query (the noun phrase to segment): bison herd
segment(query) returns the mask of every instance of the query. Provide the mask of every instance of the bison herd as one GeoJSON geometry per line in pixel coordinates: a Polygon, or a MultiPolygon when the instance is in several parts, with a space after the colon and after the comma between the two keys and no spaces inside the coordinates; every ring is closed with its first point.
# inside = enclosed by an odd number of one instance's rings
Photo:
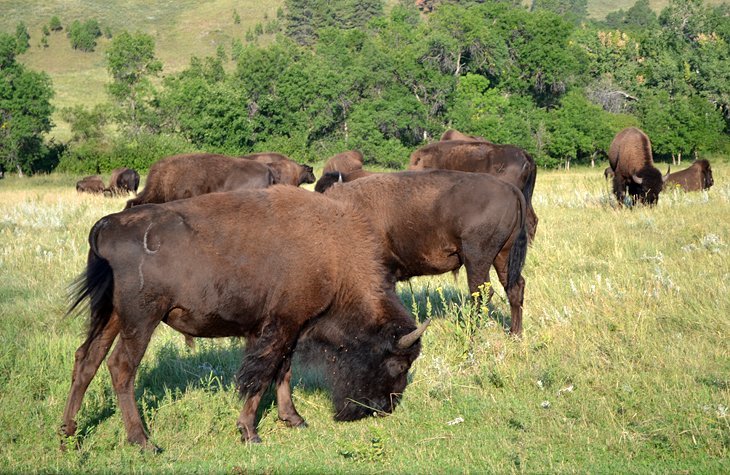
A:
{"type": "MultiPolygon", "coordinates": [[[[335,420],[348,420],[393,412],[406,386],[409,369],[418,355],[428,321],[418,324],[396,295],[395,283],[415,276],[439,274],[465,267],[470,292],[478,299],[492,266],[506,292],[511,310],[510,333],[520,335],[525,284],[522,274],[529,242],[535,238],[538,219],[532,205],[537,169],[532,156],[516,146],[497,144],[450,129],[441,140],[412,152],[408,172],[376,173],[363,170],[363,155],[357,151],[342,152],[328,160],[313,193],[297,187],[316,180],[311,168],[276,152],[235,157],[211,154],[186,154],[164,158],[151,167],[143,192],[128,201],[123,211],[100,218],[90,231],[87,267],[76,282],[71,312],[87,299],[91,314],[88,335],[75,354],[71,388],[63,416],[62,435],[73,436],[84,393],[116,339],[108,364],[129,442],[152,448],[135,403],[134,378],[155,328],[162,322],[189,338],[238,336],[247,338],[246,350],[236,381],[244,403],[237,424],[244,442],[259,442],[255,417],[266,388],[274,384],[279,418],[293,428],[307,425],[291,401],[291,359],[301,342],[320,348],[332,376],[335,420]]],[[[617,135],[609,150],[614,193],[621,204],[627,191],[637,201],[654,204],[666,183],[676,183],[688,189],[711,187],[712,175],[707,161],[696,162],[687,170],[664,177],[654,166],[648,137],[638,129],[626,129],[617,135]]],[[[77,190],[115,194],[137,190],[140,175],[126,168],[115,170],[108,188],[97,175],[78,182],[77,190]]]]}

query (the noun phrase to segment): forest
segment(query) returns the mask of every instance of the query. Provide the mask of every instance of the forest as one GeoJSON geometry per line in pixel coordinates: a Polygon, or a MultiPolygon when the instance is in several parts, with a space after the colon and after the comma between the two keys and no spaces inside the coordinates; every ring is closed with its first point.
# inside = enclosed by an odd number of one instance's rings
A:
{"type": "MultiPolygon", "coordinates": [[[[148,33],[104,30],[110,39],[103,56],[110,79],[104,104],[64,108],[60,113],[71,126],[72,138],[63,142],[44,140],[51,123],[53,86],[45,73],[29,70],[17,60],[29,38],[22,24],[15,33],[0,33],[0,108],[2,119],[0,164],[7,170],[29,173],[54,170],[78,173],[101,173],[123,165],[145,170],[163,155],[198,150],[236,154],[276,150],[301,161],[320,161],[343,150],[361,149],[368,164],[401,169],[412,150],[437,138],[449,126],[500,143],[513,143],[529,151],[541,167],[553,168],[593,162],[604,153],[617,130],[637,125],[650,135],[656,159],[674,163],[706,155],[727,155],[730,145],[730,5],[708,5],[700,0],[671,0],[657,15],[646,0],[638,0],[630,9],[611,12],[601,21],[587,17],[586,1],[535,0],[527,7],[516,1],[403,1],[391,6],[380,0],[358,1],[287,0],[274,18],[208,57],[192,57],[184,70],[163,75],[164,65],[155,54],[155,38],[148,33]],[[266,32],[272,41],[259,41],[266,32]]],[[[91,22],[75,21],[76,29],[91,22]]],[[[102,26],[92,23],[100,37],[102,26]]]]}

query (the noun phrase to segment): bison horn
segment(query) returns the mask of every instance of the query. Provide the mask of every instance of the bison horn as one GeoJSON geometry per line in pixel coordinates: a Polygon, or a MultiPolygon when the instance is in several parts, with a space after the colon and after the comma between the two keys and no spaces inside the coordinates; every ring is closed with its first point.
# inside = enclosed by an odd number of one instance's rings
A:
{"type": "Polygon", "coordinates": [[[637,184],[641,185],[643,181],[643,179],[638,176],[634,174],[632,174],[632,180],[637,184]]]}
{"type": "Polygon", "coordinates": [[[397,348],[402,349],[406,349],[411,347],[422,335],[430,323],[430,319],[427,319],[413,331],[403,336],[398,340],[396,344],[397,348]]]}
{"type": "Polygon", "coordinates": [[[338,172],[338,183],[343,183],[343,177],[341,172],[338,172]]]}
{"type": "Polygon", "coordinates": [[[662,181],[665,183],[668,178],[670,173],[671,167],[669,164],[667,173],[662,177],[662,181]]]}

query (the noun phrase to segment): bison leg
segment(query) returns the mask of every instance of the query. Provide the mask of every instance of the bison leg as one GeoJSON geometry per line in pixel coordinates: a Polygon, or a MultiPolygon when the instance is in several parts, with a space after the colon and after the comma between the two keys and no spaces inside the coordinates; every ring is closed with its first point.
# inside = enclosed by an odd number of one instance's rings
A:
{"type": "Polygon", "coordinates": [[[618,175],[620,174],[615,174],[613,178],[613,191],[616,197],[619,206],[623,206],[625,197],[626,184],[623,179],[618,175]]]}
{"type": "Polygon", "coordinates": [[[148,436],[144,428],[136,403],[134,393],[134,381],[139,365],[149,343],[152,334],[157,323],[156,321],[130,328],[123,328],[120,335],[120,339],[116,345],[108,361],[108,365],[112,380],[113,386],[117,395],[120,409],[127,434],[127,438],[130,443],[137,444],[144,448],[150,448],[156,451],[158,448],[148,442],[148,436]]]}
{"type": "Polygon", "coordinates": [[[290,427],[308,427],[305,421],[297,412],[292,400],[291,385],[291,378],[292,374],[291,365],[291,361],[288,357],[282,365],[277,376],[276,385],[276,395],[278,414],[279,419],[283,421],[290,427]]]}
{"type": "Polygon", "coordinates": [[[92,340],[84,342],[76,351],[70,392],[67,401],[63,416],[63,423],[61,427],[61,434],[67,436],[73,436],[77,428],[75,418],[79,410],[85,393],[91,381],[95,375],[101,363],[106,356],[120,329],[118,314],[113,312],[107,324],[99,334],[92,340]]]}
{"type": "Polygon", "coordinates": [[[505,248],[500,252],[495,261],[495,268],[500,282],[506,291],[511,310],[511,315],[510,334],[518,336],[522,333],[522,310],[523,306],[525,282],[521,274],[516,282],[511,288],[507,288],[508,274],[509,248],[505,248]]]}
{"type": "Polygon", "coordinates": [[[259,443],[261,440],[256,430],[256,413],[262,396],[277,374],[284,376],[287,371],[283,366],[291,357],[294,349],[295,338],[273,324],[269,324],[265,328],[263,334],[256,338],[249,338],[247,345],[245,357],[237,376],[240,394],[247,397],[238,419],[237,423],[243,442],[259,443]]]}

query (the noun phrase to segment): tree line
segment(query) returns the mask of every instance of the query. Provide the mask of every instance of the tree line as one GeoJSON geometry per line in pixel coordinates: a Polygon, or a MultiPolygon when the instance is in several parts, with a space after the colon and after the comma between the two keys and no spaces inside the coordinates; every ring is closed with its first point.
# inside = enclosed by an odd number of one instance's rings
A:
{"type": "Polygon", "coordinates": [[[59,169],[71,171],[102,171],[122,164],[145,169],[162,155],[195,149],[236,154],[273,150],[310,162],[347,149],[361,149],[369,163],[401,168],[413,149],[435,139],[449,126],[500,143],[514,143],[532,154],[540,166],[553,167],[591,161],[608,146],[615,133],[626,126],[640,126],[651,137],[657,157],[676,160],[702,153],[728,153],[730,122],[730,6],[709,7],[700,0],[673,0],[656,16],[645,0],[639,0],[630,9],[609,14],[604,22],[586,19],[586,1],[535,0],[527,10],[514,1],[433,1],[424,14],[423,2],[403,2],[386,13],[381,0],[286,0],[283,31],[268,45],[235,40],[229,49],[220,46],[215,57],[193,58],[185,70],[154,81],[164,68],[154,55],[154,38],[142,33],[116,33],[105,54],[111,81],[108,104],[64,111],[64,118],[71,123],[74,138],[60,158],[59,169]]]}

